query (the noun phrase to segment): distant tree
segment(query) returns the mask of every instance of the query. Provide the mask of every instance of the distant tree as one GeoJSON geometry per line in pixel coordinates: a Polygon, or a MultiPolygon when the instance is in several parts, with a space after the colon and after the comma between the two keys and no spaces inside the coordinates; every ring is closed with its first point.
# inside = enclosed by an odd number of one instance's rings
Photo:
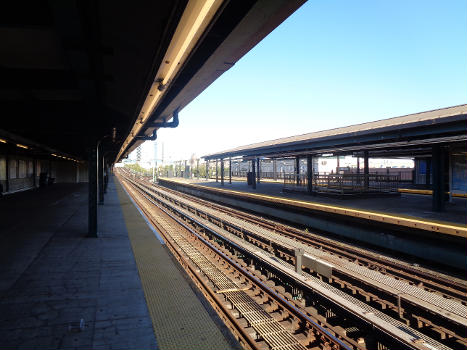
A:
{"type": "Polygon", "coordinates": [[[149,170],[142,167],[138,164],[137,163],[133,164],[125,164],[125,167],[141,175],[146,176],[152,176],[152,170],[149,170]]]}
{"type": "Polygon", "coordinates": [[[174,166],[172,165],[166,165],[162,166],[159,166],[158,169],[159,176],[166,177],[172,176],[170,175],[173,174],[174,170],[174,166]]]}

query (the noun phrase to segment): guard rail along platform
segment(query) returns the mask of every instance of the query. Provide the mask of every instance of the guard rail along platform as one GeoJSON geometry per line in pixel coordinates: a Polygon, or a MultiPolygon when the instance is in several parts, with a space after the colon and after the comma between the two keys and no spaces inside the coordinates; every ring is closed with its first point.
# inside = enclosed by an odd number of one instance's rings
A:
{"type": "MultiPolygon", "coordinates": [[[[312,181],[312,188],[314,193],[341,195],[385,194],[398,195],[398,189],[400,181],[400,175],[372,174],[367,175],[361,174],[347,174],[313,174],[312,181]]],[[[301,191],[306,192],[308,188],[308,180],[306,174],[283,174],[284,184],[284,190],[289,191],[301,191]]]]}

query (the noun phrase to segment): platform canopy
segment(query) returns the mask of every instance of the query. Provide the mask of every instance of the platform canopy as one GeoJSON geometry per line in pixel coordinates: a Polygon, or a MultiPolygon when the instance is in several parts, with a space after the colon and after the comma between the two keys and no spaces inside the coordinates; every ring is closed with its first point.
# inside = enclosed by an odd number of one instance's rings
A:
{"type": "Polygon", "coordinates": [[[366,150],[371,157],[394,157],[431,155],[433,145],[465,143],[467,139],[467,104],[440,109],[344,127],[310,133],[251,144],[203,156],[204,160],[221,159],[232,157],[241,157],[248,159],[259,157],[277,158],[327,154],[342,155],[359,155],[366,150]]]}
{"type": "Polygon", "coordinates": [[[125,156],[146,138],[157,136],[152,132],[184,107],[300,6],[304,0],[250,0],[234,1],[212,0],[131,1],[57,0],[38,0],[29,2],[8,1],[3,4],[0,13],[0,100],[2,119],[1,129],[6,133],[31,141],[30,148],[40,144],[74,158],[85,159],[89,148],[95,148],[97,143],[104,145],[104,154],[108,160],[115,161],[125,156]]]}

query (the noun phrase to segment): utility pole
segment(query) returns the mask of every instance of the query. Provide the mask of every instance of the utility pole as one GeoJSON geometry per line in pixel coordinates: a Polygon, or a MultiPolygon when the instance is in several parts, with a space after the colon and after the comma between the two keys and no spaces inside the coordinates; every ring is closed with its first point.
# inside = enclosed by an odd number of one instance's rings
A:
{"type": "Polygon", "coordinates": [[[136,150],[136,156],[137,162],[140,162],[141,160],[141,145],[139,145],[136,150]]]}

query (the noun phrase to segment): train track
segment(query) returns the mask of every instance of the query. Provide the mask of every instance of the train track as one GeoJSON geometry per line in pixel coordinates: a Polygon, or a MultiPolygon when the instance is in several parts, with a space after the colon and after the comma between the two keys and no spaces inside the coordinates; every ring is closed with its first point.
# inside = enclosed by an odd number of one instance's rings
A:
{"type": "MultiPolygon", "coordinates": [[[[361,262],[366,260],[362,253],[348,257],[342,256],[342,244],[339,251],[326,249],[332,255],[322,256],[323,245],[319,245],[319,250],[314,249],[312,253],[334,264],[333,276],[330,282],[351,294],[356,294],[361,299],[372,305],[378,304],[387,315],[397,318],[428,335],[436,338],[454,348],[464,348],[466,343],[465,309],[465,299],[456,299],[456,295],[462,297],[462,291],[451,286],[442,289],[442,281],[432,281],[425,276],[430,274],[421,270],[419,274],[424,274],[426,282],[431,282],[428,287],[415,277],[409,280],[402,280],[400,270],[391,269],[396,273],[391,274],[389,269],[379,270],[367,255],[368,266],[361,262]],[[433,290],[432,286],[438,287],[433,290]]],[[[229,214],[220,215],[190,207],[188,200],[193,203],[194,199],[186,195],[182,196],[177,192],[168,195],[165,188],[157,191],[175,204],[181,205],[191,209],[215,223],[253,242],[264,249],[272,248],[271,240],[277,244],[278,235],[284,235],[283,231],[275,229],[273,238],[266,233],[259,234],[262,220],[268,224],[268,220],[253,218],[257,226],[246,230],[243,223],[247,214],[199,200],[195,200],[198,206],[220,209],[229,214]],[[242,223],[235,225],[231,225],[232,217],[241,215],[242,223]]],[[[284,242],[280,242],[279,246],[274,247],[279,256],[285,260],[295,260],[293,248],[301,245],[303,239],[294,235],[293,240],[297,242],[284,249],[284,242]]],[[[410,268],[399,263],[392,261],[393,265],[405,267],[404,275],[408,275],[410,268]]],[[[310,243],[306,242],[304,248],[310,247],[310,243]]],[[[149,189],[152,184],[143,184],[149,189]]],[[[391,266],[388,262],[383,266],[391,266]]]]}
{"type": "MultiPolygon", "coordinates": [[[[210,230],[211,234],[216,236],[217,241],[222,242],[221,247],[228,246],[231,251],[241,251],[242,261],[250,259],[255,261],[252,265],[260,268],[263,277],[270,283],[280,282],[278,288],[281,289],[280,285],[294,286],[295,294],[293,297],[289,292],[285,292],[289,300],[297,299],[299,304],[306,309],[314,308],[316,316],[320,316],[316,307],[307,305],[311,303],[302,297],[310,292],[316,295],[319,288],[325,287],[329,290],[322,290],[321,301],[319,308],[327,310],[325,319],[329,319],[344,318],[343,324],[352,323],[354,332],[349,332],[354,334],[346,341],[355,348],[366,348],[370,344],[378,344],[371,336],[355,336],[357,334],[365,334],[365,330],[369,327],[373,329],[379,329],[383,333],[379,335],[378,339],[384,339],[389,343],[398,337],[393,334],[388,339],[387,329],[395,328],[395,333],[401,330],[406,330],[405,335],[410,333],[415,336],[409,339],[398,339],[398,341],[404,343],[405,347],[422,348],[441,348],[446,349],[450,347],[445,344],[453,345],[457,345],[459,339],[448,336],[449,340],[443,344],[436,341],[419,332],[408,327],[407,322],[394,321],[380,311],[366,305],[360,300],[350,297],[344,296],[346,308],[351,309],[353,304],[359,306],[361,313],[357,314],[344,310],[343,304],[330,306],[328,301],[323,299],[323,295],[333,293],[337,295],[336,299],[343,296],[342,291],[337,290],[332,284],[342,284],[342,280],[333,273],[331,284],[324,282],[322,276],[311,273],[313,271],[306,271],[291,277],[290,274],[291,266],[286,266],[288,261],[293,263],[294,257],[290,254],[291,252],[284,249],[278,253],[276,246],[274,254],[264,255],[264,252],[269,253],[274,250],[271,246],[271,242],[266,242],[258,238],[246,237],[239,238],[239,236],[244,235],[247,230],[243,229],[242,232],[236,231],[235,227],[225,221],[219,220],[213,217],[208,218],[205,212],[187,204],[186,197],[183,200],[180,196],[174,199],[174,194],[165,190],[156,190],[147,184],[143,184],[133,181],[131,185],[137,187],[139,191],[166,208],[192,224],[196,222],[196,227],[201,228],[202,233],[210,230]],[[313,278],[318,285],[314,285],[310,290],[310,282],[313,278]],[[375,313],[379,321],[375,323],[372,317],[375,313]],[[258,246],[264,248],[263,252],[258,251],[258,246]],[[214,231],[221,229],[221,236],[214,231]],[[250,245],[250,249],[244,247],[245,244],[250,245]],[[276,255],[281,256],[281,260],[277,259],[276,255]],[[165,197],[170,197],[172,202],[165,197]],[[226,239],[230,234],[231,238],[226,239]],[[163,191],[164,196],[160,195],[163,191]],[[274,264],[279,265],[274,267],[274,264]],[[306,276],[303,281],[303,276],[306,276]],[[243,246],[241,249],[237,248],[243,246]]],[[[394,309],[396,309],[400,316],[402,311],[402,317],[407,311],[407,307],[401,308],[400,299],[399,300],[399,305],[389,305],[394,309]]],[[[364,295],[366,297],[373,295],[360,288],[356,288],[358,296],[364,295]]],[[[349,334],[348,328],[339,328],[332,331],[336,334],[342,334],[342,329],[344,329],[344,334],[349,334]]],[[[378,346],[382,349],[389,346],[379,344],[378,346]]],[[[396,348],[401,348],[399,344],[396,348]]]]}
{"type": "MultiPolygon", "coordinates": [[[[226,214],[268,229],[281,235],[295,239],[320,249],[328,251],[340,258],[344,258],[356,262],[361,265],[416,285],[423,288],[428,291],[438,293],[447,298],[453,298],[467,306],[467,283],[454,278],[406,263],[359,248],[333,240],[326,238],[321,235],[312,233],[307,230],[302,230],[271,220],[259,216],[204,200],[164,187],[163,190],[170,193],[226,214]]],[[[146,182],[146,186],[152,187],[152,183],[146,182]]]]}
{"type": "Polygon", "coordinates": [[[161,234],[170,250],[185,269],[226,324],[245,349],[279,349],[304,350],[308,348],[325,349],[343,349],[348,350],[353,349],[324,328],[302,313],[298,309],[267,286],[259,279],[237,263],[230,257],[173,215],[160,207],[150,207],[155,203],[133,188],[128,183],[124,183],[128,193],[135,199],[142,210],[161,234]]]}
{"type": "MultiPolygon", "coordinates": [[[[466,347],[467,340],[465,335],[467,331],[466,324],[467,309],[465,305],[465,299],[458,299],[451,297],[453,288],[447,288],[447,292],[443,294],[440,282],[434,282],[438,287],[438,291],[426,287],[420,280],[402,281],[400,275],[392,275],[386,271],[378,271],[371,265],[366,267],[361,263],[362,257],[353,257],[347,260],[334,250],[326,254],[322,252],[323,246],[311,250],[312,255],[317,256],[334,265],[332,276],[330,283],[351,294],[357,294],[360,299],[365,301],[370,305],[378,305],[385,314],[394,317],[455,349],[462,349],[466,347]]],[[[274,230],[273,235],[265,233],[260,222],[256,222],[254,226],[247,229],[243,222],[231,224],[235,215],[233,210],[228,210],[226,215],[217,215],[208,210],[200,210],[200,200],[196,200],[198,207],[191,207],[194,211],[222,227],[253,242],[264,249],[272,248],[272,240],[276,245],[279,239],[279,245],[274,248],[280,257],[286,260],[294,261],[294,248],[299,247],[306,249],[311,246],[301,244],[302,240],[295,235],[287,248],[287,242],[278,238],[280,231],[274,230]],[[258,234],[261,230],[263,234],[258,234]]],[[[165,197],[174,203],[189,208],[188,201],[173,193],[165,197]]],[[[246,219],[244,214],[241,219],[246,219]]],[[[151,187],[146,184],[147,188],[151,187]]],[[[208,206],[212,209],[212,205],[208,206]]]]}

